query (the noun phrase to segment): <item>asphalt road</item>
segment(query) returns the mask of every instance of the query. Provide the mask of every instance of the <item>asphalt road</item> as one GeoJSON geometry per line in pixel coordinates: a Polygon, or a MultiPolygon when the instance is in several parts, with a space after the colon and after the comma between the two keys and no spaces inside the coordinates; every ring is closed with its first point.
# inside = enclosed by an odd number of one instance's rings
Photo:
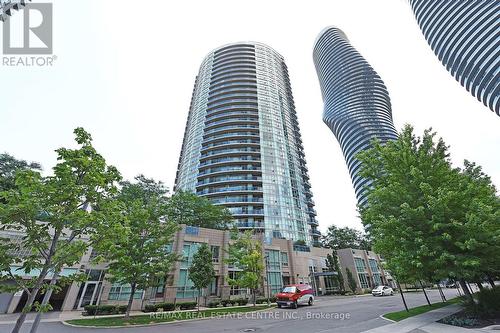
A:
{"type": "MultiPolygon", "coordinates": [[[[96,329],[67,327],[59,323],[42,322],[39,329],[38,333],[83,333],[100,331],[104,333],[161,333],[165,332],[172,333],[200,332],[207,333],[259,332],[266,333],[324,333],[328,332],[343,333],[351,333],[362,332],[366,330],[388,324],[389,322],[378,317],[384,313],[402,310],[403,306],[400,295],[396,294],[392,296],[377,297],[365,296],[347,298],[331,297],[319,297],[313,306],[301,306],[297,310],[289,309],[275,309],[268,311],[249,314],[241,314],[241,318],[214,318],[205,320],[186,322],[181,322],[158,326],[114,329],[96,329]]],[[[418,293],[407,293],[406,297],[409,307],[427,304],[423,293],[418,293]]],[[[428,294],[432,302],[440,302],[438,291],[431,290],[428,294]]],[[[0,333],[8,333],[13,325],[0,325],[0,333]]],[[[457,295],[456,289],[445,290],[446,297],[453,297],[457,295]]],[[[29,332],[30,324],[25,324],[23,332],[29,332]]]]}

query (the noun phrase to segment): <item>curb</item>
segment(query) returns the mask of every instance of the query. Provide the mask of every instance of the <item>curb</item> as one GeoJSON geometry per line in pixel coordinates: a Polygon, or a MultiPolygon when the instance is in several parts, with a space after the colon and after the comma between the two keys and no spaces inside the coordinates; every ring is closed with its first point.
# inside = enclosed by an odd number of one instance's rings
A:
{"type": "MultiPolygon", "coordinates": [[[[62,324],[69,327],[79,328],[102,329],[116,329],[129,328],[148,327],[161,325],[172,324],[176,324],[185,322],[189,322],[206,320],[215,319],[214,317],[207,317],[205,318],[199,318],[180,320],[175,320],[166,322],[162,322],[146,324],[131,325],[123,326],[91,326],[83,325],[71,324],[65,321],[61,321],[61,325],[62,324]]],[[[253,313],[265,311],[273,309],[273,307],[252,311],[248,311],[243,313],[253,313]]]]}
{"type": "Polygon", "coordinates": [[[396,323],[396,321],[389,319],[385,317],[383,316],[385,315],[381,315],[378,317],[384,320],[388,321],[392,323],[396,323]]]}

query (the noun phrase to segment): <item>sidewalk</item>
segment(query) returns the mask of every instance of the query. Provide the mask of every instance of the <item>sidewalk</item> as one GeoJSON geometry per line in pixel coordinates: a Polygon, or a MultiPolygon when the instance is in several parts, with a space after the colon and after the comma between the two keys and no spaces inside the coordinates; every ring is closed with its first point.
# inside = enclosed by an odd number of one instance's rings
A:
{"type": "MultiPolygon", "coordinates": [[[[42,322],[57,322],[75,319],[94,318],[94,316],[83,316],[81,310],[79,311],[63,311],[65,312],[56,311],[44,313],[42,316],[42,322]]],[[[0,325],[7,324],[14,324],[19,316],[19,313],[15,313],[13,314],[0,314],[0,325]]],[[[28,313],[25,323],[32,323],[37,313],[32,312],[28,313]]],[[[131,316],[136,315],[144,315],[145,313],[141,311],[131,311],[131,316]]],[[[96,316],[96,318],[105,317],[116,317],[123,316],[123,314],[114,315],[96,316]]]]}
{"type": "Polygon", "coordinates": [[[454,304],[418,315],[392,324],[386,325],[363,332],[364,333],[423,333],[421,332],[429,333],[474,333],[485,332],[484,330],[472,329],[466,329],[454,326],[436,323],[439,320],[452,314],[457,312],[461,309],[460,305],[454,304]]]}

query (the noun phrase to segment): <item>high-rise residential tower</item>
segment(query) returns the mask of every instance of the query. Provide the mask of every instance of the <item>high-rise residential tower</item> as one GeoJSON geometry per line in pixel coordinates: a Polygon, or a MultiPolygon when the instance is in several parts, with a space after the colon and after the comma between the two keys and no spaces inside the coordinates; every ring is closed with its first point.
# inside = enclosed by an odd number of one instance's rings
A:
{"type": "Polygon", "coordinates": [[[257,232],[265,232],[265,239],[280,238],[302,240],[309,244],[318,242],[320,234],[318,230],[308,173],[287,69],[283,57],[267,45],[253,42],[243,42],[222,46],[209,53],[202,62],[194,87],[177,173],[175,190],[191,191],[229,209],[233,215],[236,225],[240,230],[251,229],[257,232]]]}
{"type": "Polygon", "coordinates": [[[482,103],[500,116],[500,27],[500,0],[470,0],[466,1],[448,0],[409,0],[410,4],[425,38],[438,58],[454,78],[482,103]]]}
{"type": "Polygon", "coordinates": [[[323,120],[333,132],[339,142],[345,158],[359,204],[364,204],[366,200],[365,186],[369,185],[368,180],[359,177],[360,163],[355,156],[361,151],[369,148],[372,140],[377,138],[382,142],[398,138],[393,123],[389,95],[381,78],[364,58],[352,46],[344,33],[340,29],[333,27],[327,27],[319,35],[314,46],[313,57],[320,83],[324,104],[323,120]]]}

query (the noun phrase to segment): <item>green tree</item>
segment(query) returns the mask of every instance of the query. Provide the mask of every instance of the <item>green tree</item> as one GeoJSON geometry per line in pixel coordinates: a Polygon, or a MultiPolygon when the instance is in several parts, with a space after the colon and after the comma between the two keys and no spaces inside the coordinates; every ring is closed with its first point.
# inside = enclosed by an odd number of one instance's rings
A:
{"type": "MultiPolygon", "coordinates": [[[[189,269],[189,278],[193,283],[195,287],[198,291],[198,295],[202,297],[202,289],[207,288],[211,283],[215,277],[215,271],[213,267],[212,258],[212,254],[210,249],[208,245],[204,243],[199,247],[197,252],[194,254],[192,264],[189,269]]],[[[200,303],[198,300],[198,312],[200,303]]]]}
{"type": "Polygon", "coordinates": [[[480,275],[497,273],[500,260],[499,243],[500,237],[500,202],[491,180],[475,165],[467,161],[463,169],[452,168],[447,147],[442,139],[435,140],[435,133],[426,129],[422,138],[415,136],[412,127],[407,125],[397,140],[382,145],[378,142],[373,142],[373,148],[358,155],[362,165],[361,176],[372,181],[368,189],[367,204],[360,208],[362,220],[374,243],[374,249],[386,258],[388,269],[401,281],[435,281],[450,277],[459,281],[467,292],[465,280],[473,281],[480,275]]]}
{"type": "Polygon", "coordinates": [[[168,206],[167,190],[161,182],[157,182],[140,175],[135,178],[137,183],[123,182],[121,190],[117,198],[121,208],[121,212],[118,217],[121,226],[119,232],[113,231],[113,234],[105,234],[102,241],[97,244],[97,249],[101,257],[109,261],[107,278],[110,282],[130,285],[131,291],[126,311],[125,318],[129,318],[131,308],[134,296],[137,290],[144,290],[157,284],[158,279],[164,277],[171,268],[173,263],[177,260],[177,256],[167,250],[167,245],[172,243],[174,235],[179,226],[174,222],[165,220],[168,206]]]}
{"type": "MultiPolygon", "coordinates": [[[[2,153],[4,154],[0,154],[0,192],[8,191],[15,188],[15,176],[18,171],[26,171],[28,170],[39,171],[43,170],[40,164],[35,162],[27,162],[24,160],[19,160],[12,156],[6,153],[2,153]]],[[[5,203],[5,201],[0,198],[1,202],[5,203]]]]}
{"type": "Polygon", "coordinates": [[[184,224],[192,226],[200,227],[223,230],[229,229],[230,224],[233,219],[231,214],[225,207],[212,204],[210,200],[200,197],[193,193],[182,191],[177,191],[170,199],[167,214],[170,221],[173,221],[179,224],[184,224]]]}
{"type": "Polygon", "coordinates": [[[353,228],[345,227],[340,228],[332,224],[328,229],[326,234],[322,236],[321,242],[323,247],[335,249],[352,248],[367,250],[371,250],[371,246],[370,242],[367,237],[364,233],[358,230],[353,228]]]}
{"type": "Polygon", "coordinates": [[[256,297],[257,291],[263,280],[264,267],[261,241],[253,239],[251,232],[247,231],[246,233],[240,234],[232,244],[231,243],[228,250],[229,258],[225,261],[234,266],[240,270],[235,279],[227,278],[230,285],[251,289],[252,294],[253,305],[256,306],[256,297]]]}
{"type": "Polygon", "coordinates": [[[121,179],[119,172],[113,167],[106,164],[105,159],[93,148],[90,134],[78,127],[74,132],[79,149],[56,149],[59,163],[53,168],[53,175],[44,177],[37,170],[38,166],[28,165],[24,170],[15,172],[15,187],[9,186],[0,195],[0,231],[16,232],[22,235],[21,240],[10,239],[0,254],[0,280],[11,280],[15,282],[15,287],[0,283],[1,290],[14,289],[23,290],[28,296],[26,304],[15,325],[12,332],[19,332],[28,312],[33,308],[35,298],[41,290],[45,295],[41,306],[35,306],[39,313],[31,331],[36,331],[41,312],[50,309],[48,303],[60,272],[66,266],[72,266],[79,262],[82,256],[97,234],[104,229],[113,229],[108,220],[115,206],[111,198],[116,192],[116,182],[121,179]],[[52,282],[48,285],[44,284],[44,280],[52,273],[52,282]],[[22,251],[29,254],[20,258],[14,254],[22,251]],[[34,276],[27,279],[29,273],[34,276]]]}
{"type": "Polygon", "coordinates": [[[356,293],[357,285],[356,281],[350,269],[348,268],[346,268],[347,282],[350,290],[354,293],[356,293]]]}
{"type": "Polygon", "coordinates": [[[343,292],[345,291],[344,280],[341,268],[339,263],[338,256],[336,250],[333,250],[331,254],[328,254],[326,260],[326,264],[330,272],[336,272],[337,274],[331,277],[333,278],[333,279],[339,287],[339,291],[343,292]]]}

